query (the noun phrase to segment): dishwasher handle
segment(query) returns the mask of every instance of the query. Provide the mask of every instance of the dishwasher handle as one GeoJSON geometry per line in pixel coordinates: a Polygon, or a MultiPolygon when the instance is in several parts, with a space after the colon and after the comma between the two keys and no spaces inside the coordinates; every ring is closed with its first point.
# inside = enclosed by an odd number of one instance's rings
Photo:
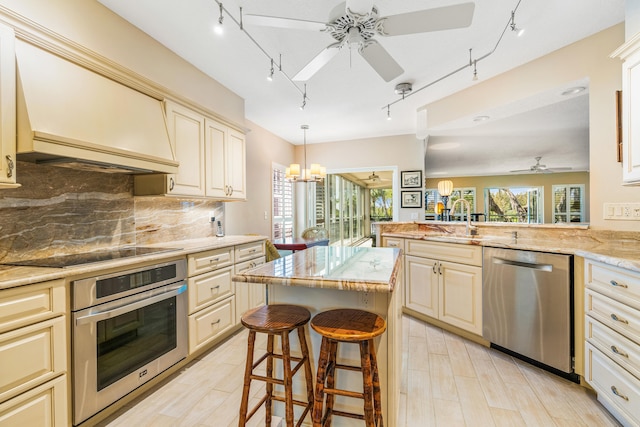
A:
{"type": "Polygon", "coordinates": [[[494,264],[508,265],[512,266],[525,268],[537,270],[542,271],[549,272],[553,271],[553,267],[551,264],[547,264],[531,263],[520,261],[511,260],[497,257],[493,257],[492,260],[494,264]]]}

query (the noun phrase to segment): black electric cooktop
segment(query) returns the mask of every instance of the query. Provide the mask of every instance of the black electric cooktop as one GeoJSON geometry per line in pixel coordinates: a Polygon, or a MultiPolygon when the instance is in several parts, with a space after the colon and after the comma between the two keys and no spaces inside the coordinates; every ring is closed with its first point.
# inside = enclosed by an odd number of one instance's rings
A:
{"type": "Polygon", "coordinates": [[[47,257],[49,258],[21,260],[7,262],[3,262],[4,265],[23,266],[47,267],[60,268],[100,262],[143,255],[181,250],[177,248],[138,247],[125,247],[121,248],[84,253],[47,257]]]}

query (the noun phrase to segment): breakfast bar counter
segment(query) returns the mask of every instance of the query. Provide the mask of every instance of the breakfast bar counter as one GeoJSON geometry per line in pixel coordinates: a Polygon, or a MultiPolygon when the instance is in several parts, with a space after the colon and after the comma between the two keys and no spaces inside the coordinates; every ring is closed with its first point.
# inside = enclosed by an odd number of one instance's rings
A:
{"type": "MultiPolygon", "coordinates": [[[[383,317],[387,323],[387,331],[375,340],[382,391],[382,403],[385,426],[396,426],[400,383],[401,349],[401,305],[402,263],[401,250],[393,248],[380,248],[316,246],[281,258],[234,276],[235,286],[242,286],[246,283],[259,283],[268,285],[267,300],[269,304],[293,304],[303,306],[310,310],[312,316],[327,310],[339,308],[355,308],[370,311],[383,317]]],[[[362,378],[358,372],[340,371],[337,381],[337,387],[362,392],[362,378]]],[[[342,345],[339,349],[338,359],[343,363],[357,366],[360,362],[359,348],[354,345],[342,345]]],[[[316,370],[322,338],[309,327],[308,333],[312,365],[316,370]]],[[[362,411],[362,402],[357,399],[337,399],[336,408],[353,412],[362,411]]],[[[332,426],[361,426],[362,421],[334,416],[332,426]]],[[[304,381],[299,377],[294,384],[294,399],[301,399],[305,394],[304,381]]],[[[291,334],[291,350],[298,353],[300,348],[296,337],[291,334]]],[[[281,415],[282,405],[274,405],[275,413],[281,415]]]]}

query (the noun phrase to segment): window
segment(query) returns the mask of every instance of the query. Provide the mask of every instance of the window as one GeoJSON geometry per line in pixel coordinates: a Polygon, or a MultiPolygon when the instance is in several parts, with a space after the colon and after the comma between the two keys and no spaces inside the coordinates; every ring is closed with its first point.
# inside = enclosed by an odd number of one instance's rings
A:
{"type": "MultiPolygon", "coordinates": [[[[476,191],[475,187],[469,187],[465,188],[454,188],[448,202],[448,207],[452,206],[454,202],[462,197],[469,202],[472,213],[476,212],[476,191]]],[[[437,219],[436,209],[438,202],[443,201],[437,189],[427,189],[425,192],[425,219],[437,219]]],[[[463,212],[465,206],[459,203],[450,214],[453,220],[461,220],[465,219],[466,211],[463,212]]]]}
{"type": "Polygon", "coordinates": [[[274,240],[278,239],[291,238],[294,234],[294,216],[293,183],[285,180],[285,167],[280,165],[273,165],[272,174],[272,199],[273,197],[272,216],[273,220],[272,227],[272,237],[274,240]]]}
{"type": "Polygon", "coordinates": [[[327,227],[330,237],[330,244],[336,244],[344,246],[348,246],[365,237],[364,228],[364,192],[362,187],[337,175],[328,175],[325,180],[326,202],[327,209],[326,214],[327,227]]]}
{"type": "Polygon", "coordinates": [[[485,204],[486,220],[496,222],[538,223],[544,223],[543,206],[543,187],[503,187],[501,188],[485,188],[485,204]]]}
{"type": "Polygon", "coordinates": [[[585,189],[583,184],[576,184],[572,185],[552,185],[553,209],[553,213],[554,223],[581,222],[585,222],[585,195],[585,189]]]}

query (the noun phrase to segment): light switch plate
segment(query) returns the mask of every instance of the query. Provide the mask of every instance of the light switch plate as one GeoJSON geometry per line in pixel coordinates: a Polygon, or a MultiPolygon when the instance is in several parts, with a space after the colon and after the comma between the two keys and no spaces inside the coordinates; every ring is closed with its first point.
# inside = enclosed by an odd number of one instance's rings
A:
{"type": "Polygon", "coordinates": [[[603,210],[603,216],[605,220],[633,220],[640,221],[640,203],[604,203],[603,210]]]}

